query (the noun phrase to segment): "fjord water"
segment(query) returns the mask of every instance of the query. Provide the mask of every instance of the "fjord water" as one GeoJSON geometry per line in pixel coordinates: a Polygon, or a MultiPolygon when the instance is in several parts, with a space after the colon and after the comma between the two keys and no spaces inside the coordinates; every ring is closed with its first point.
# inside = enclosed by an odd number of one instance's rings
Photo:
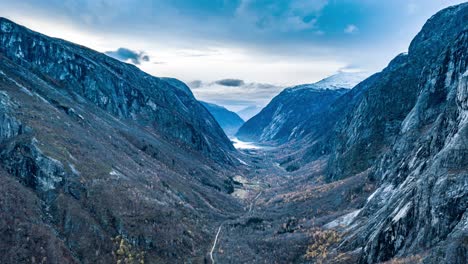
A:
{"type": "Polygon", "coordinates": [[[240,150],[245,149],[262,149],[263,147],[256,144],[257,143],[251,142],[247,142],[239,140],[237,137],[231,137],[230,140],[232,141],[233,145],[235,148],[240,150]]]}

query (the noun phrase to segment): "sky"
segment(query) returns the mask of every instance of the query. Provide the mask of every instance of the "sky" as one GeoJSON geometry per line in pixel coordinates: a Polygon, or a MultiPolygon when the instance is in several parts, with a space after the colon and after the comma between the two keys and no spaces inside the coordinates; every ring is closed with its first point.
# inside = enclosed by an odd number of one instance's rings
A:
{"type": "Polygon", "coordinates": [[[154,76],[178,78],[188,84],[198,99],[221,104],[229,109],[237,111],[250,106],[263,106],[285,87],[306,83],[312,83],[338,72],[355,71],[377,72],[384,68],[391,59],[408,48],[410,42],[428,18],[440,9],[465,1],[447,0],[240,0],[25,0],[18,1],[0,0],[0,15],[44,34],[65,39],[94,49],[137,66],[154,76]]]}

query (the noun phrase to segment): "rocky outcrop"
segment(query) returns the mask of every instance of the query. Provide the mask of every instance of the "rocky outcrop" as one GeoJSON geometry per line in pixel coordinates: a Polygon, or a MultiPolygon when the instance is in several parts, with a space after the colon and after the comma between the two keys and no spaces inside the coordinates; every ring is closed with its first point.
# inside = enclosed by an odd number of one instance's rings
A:
{"type": "Polygon", "coordinates": [[[14,106],[6,92],[0,92],[0,143],[4,142],[11,138],[16,136],[22,132],[22,126],[20,122],[15,118],[11,115],[12,109],[10,109],[14,106]]]}

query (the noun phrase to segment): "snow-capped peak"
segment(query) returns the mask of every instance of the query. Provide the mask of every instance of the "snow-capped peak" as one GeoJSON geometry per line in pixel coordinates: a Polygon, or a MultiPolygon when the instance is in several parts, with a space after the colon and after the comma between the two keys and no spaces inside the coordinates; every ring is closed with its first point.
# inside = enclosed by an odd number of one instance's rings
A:
{"type": "Polygon", "coordinates": [[[303,89],[324,89],[322,90],[328,89],[332,90],[339,89],[351,89],[365,79],[371,75],[367,72],[340,72],[340,73],[330,76],[312,84],[306,84],[293,87],[292,90],[303,89]]]}
{"type": "Polygon", "coordinates": [[[352,88],[362,81],[368,77],[369,77],[369,73],[365,72],[340,72],[340,73],[333,75],[322,80],[314,84],[316,86],[320,87],[324,89],[339,89],[341,88],[350,89],[352,88]]]}

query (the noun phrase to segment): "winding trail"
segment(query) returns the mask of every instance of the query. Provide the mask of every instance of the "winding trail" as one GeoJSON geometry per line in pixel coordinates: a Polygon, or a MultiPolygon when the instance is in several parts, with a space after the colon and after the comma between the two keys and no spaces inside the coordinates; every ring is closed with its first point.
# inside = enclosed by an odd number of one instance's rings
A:
{"type": "MultiPolygon", "coordinates": [[[[209,253],[211,262],[213,264],[215,263],[215,258],[214,253],[218,244],[220,244],[220,235],[222,227],[230,220],[225,220],[220,224],[215,235],[211,249],[209,253]]],[[[258,193],[251,201],[249,205],[248,203],[248,211],[246,210],[243,214],[236,216],[238,217],[235,218],[240,219],[244,217],[249,217],[255,209],[258,200],[265,190],[264,189],[262,189],[266,187],[261,188],[258,193]]],[[[266,159],[266,153],[262,151],[259,150],[262,148],[254,148],[251,150],[255,150],[256,153],[252,155],[258,156],[259,152],[263,156],[265,160],[269,161],[269,163],[273,163],[272,166],[267,166],[271,168],[273,168],[277,169],[275,170],[283,173],[286,171],[278,165],[280,164],[274,164],[272,160],[270,159],[266,159]]],[[[242,162],[246,163],[242,159],[241,163],[242,162]]],[[[251,180],[253,179],[252,177],[251,180]]]]}
{"type": "MultiPolygon", "coordinates": [[[[215,262],[213,255],[214,251],[215,251],[218,240],[222,227],[225,222],[222,222],[218,228],[215,238],[213,242],[213,245],[209,254],[210,255],[211,263],[214,264],[215,262]]],[[[246,214],[251,212],[256,202],[263,192],[264,191],[260,191],[255,197],[252,201],[249,207],[249,210],[246,214]]]]}
{"type": "Polygon", "coordinates": [[[213,253],[216,247],[217,241],[218,241],[218,237],[219,235],[223,224],[221,224],[218,229],[217,232],[217,233],[214,240],[212,248],[210,252],[210,256],[212,264],[216,263],[215,262],[213,257],[213,253]]]}

